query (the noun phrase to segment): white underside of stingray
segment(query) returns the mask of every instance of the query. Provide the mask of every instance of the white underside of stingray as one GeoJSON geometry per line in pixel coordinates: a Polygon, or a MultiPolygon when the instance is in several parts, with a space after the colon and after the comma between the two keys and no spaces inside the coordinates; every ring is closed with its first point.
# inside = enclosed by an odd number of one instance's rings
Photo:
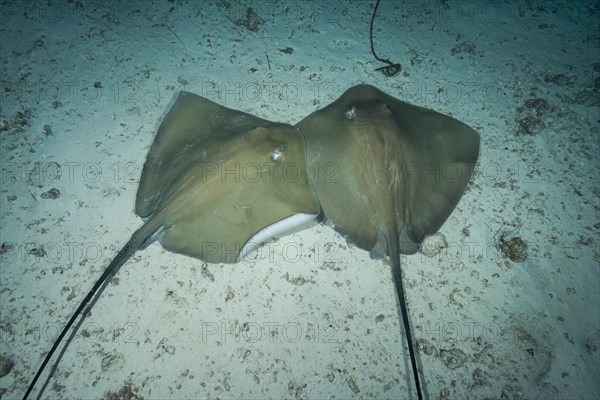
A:
{"type": "Polygon", "coordinates": [[[283,236],[316,219],[319,214],[309,214],[299,213],[286,218],[275,223],[258,232],[248,240],[240,252],[237,259],[238,262],[242,260],[260,245],[269,241],[277,237],[283,236]]]}

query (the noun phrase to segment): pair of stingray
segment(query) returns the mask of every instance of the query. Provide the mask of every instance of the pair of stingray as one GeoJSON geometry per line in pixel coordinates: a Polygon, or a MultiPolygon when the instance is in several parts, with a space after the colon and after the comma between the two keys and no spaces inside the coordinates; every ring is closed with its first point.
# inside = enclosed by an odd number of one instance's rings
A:
{"type": "Polygon", "coordinates": [[[403,102],[369,85],[359,85],[349,89],[338,99],[326,107],[311,114],[294,126],[270,121],[222,106],[189,92],[181,92],[161,123],[144,165],[136,200],[136,212],[145,221],[115,257],[80,305],[50,350],[25,394],[27,398],[56,349],[80,315],[80,319],[55,363],[55,367],[89,311],[118,269],[138,250],[157,240],[168,250],[213,263],[237,262],[259,245],[315,219],[327,221],[349,240],[375,257],[389,256],[409,350],[417,396],[422,399],[422,391],[404,295],[399,256],[416,252],[422,239],[438,230],[453,210],[470,179],[479,151],[479,136],[472,128],[448,116],[403,102]]]}

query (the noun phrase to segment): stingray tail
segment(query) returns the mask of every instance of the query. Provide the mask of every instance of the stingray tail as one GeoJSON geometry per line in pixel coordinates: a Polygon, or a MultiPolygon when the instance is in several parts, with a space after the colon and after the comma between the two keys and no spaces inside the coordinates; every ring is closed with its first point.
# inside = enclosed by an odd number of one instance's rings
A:
{"type": "Polygon", "coordinates": [[[148,236],[152,234],[152,229],[151,225],[147,223],[135,232],[129,240],[114,258],[80,304],[55,341],[52,347],[45,357],[36,374],[29,386],[22,400],[26,400],[32,391],[45,368],[52,358],[58,347],[78,318],[81,316],[80,321],[78,322],[54,364],[52,369],[38,395],[40,397],[57,367],[63,354],[83,322],[86,316],[90,311],[112,278],[120,268],[138,249],[148,236]]]}
{"type": "Polygon", "coordinates": [[[392,273],[398,297],[404,329],[408,345],[409,353],[416,391],[417,391],[417,396],[419,400],[423,399],[419,374],[417,366],[416,357],[409,318],[405,297],[399,255],[397,258],[392,264],[392,273]]]}
{"type": "Polygon", "coordinates": [[[388,231],[387,238],[389,253],[392,263],[392,272],[394,283],[396,290],[401,313],[401,317],[407,341],[409,353],[418,400],[422,400],[423,398],[419,373],[417,366],[415,347],[412,337],[412,333],[406,301],[402,276],[399,243],[396,233],[396,227],[392,226],[390,231],[388,231]]]}

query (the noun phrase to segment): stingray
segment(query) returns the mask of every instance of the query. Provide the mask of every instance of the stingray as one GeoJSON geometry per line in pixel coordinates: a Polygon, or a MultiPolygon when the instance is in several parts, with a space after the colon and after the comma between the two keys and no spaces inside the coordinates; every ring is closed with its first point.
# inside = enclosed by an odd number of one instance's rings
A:
{"type": "Polygon", "coordinates": [[[400,254],[414,254],[424,237],[437,231],[448,217],[460,199],[471,177],[479,153],[479,136],[472,128],[457,120],[434,111],[403,102],[369,85],[359,85],[349,89],[338,99],[326,107],[311,114],[297,124],[306,139],[308,173],[319,200],[324,220],[361,249],[368,250],[373,258],[390,257],[394,282],[409,350],[414,380],[418,398],[423,398],[405,298],[400,263],[400,254]]]}
{"type": "Polygon", "coordinates": [[[368,85],[361,85],[350,89],[330,105],[311,114],[295,126],[273,122],[221,106],[192,93],[181,92],[161,123],[144,165],[136,199],[136,212],[145,222],[118,253],[76,310],[46,356],[25,394],[26,399],[70,328],[74,328],[46,380],[45,387],[68,345],[110,280],[132,255],[157,240],[165,249],[213,263],[232,263],[240,260],[260,244],[303,226],[318,217],[330,224],[350,241],[377,258],[389,256],[408,345],[417,394],[422,397],[400,269],[400,254],[411,254],[417,251],[423,238],[439,229],[459,200],[469,180],[478,155],[479,137],[471,128],[450,117],[402,102],[368,85]]]}
{"type": "Polygon", "coordinates": [[[321,209],[305,173],[305,143],[299,130],[291,125],[272,122],[238,111],[227,108],[189,92],[181,92],[162,121],[144,164],[136,198],[135,212],[146,221],[132,236],[115,257],[76,310],[46,356],[24,397],[28,397],[48,362],[78,317],[82,316],[66,343],[44,385],[43,391],[68,345],[108,283],[122,265],[137,251],[158,240],[165,249],[213,263],[232,263],[238,261],[260,244],[315,219],[321,209]]]}

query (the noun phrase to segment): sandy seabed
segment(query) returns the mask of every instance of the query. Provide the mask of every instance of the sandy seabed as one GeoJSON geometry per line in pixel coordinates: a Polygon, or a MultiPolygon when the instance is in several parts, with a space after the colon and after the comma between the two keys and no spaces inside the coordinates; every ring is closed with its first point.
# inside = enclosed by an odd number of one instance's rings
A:
{"type": "MultiPolygon", "coordinates": [[[[480,158],[473,179],[452,215],[420,253],[402,258],[406,292],[428,399],[597,399],[600,395],[599,159],[600,11],[597,1],[415,2],[381,0],[373,37],[379,54],[403,65],[402,73],[391,78],[373,70],[381,66],[370,54],[369,27],[373,2],[144,1],[140,2],[3,2],[0,9],[1,95],[0,155],[1,169],[0,393],[3,399],[21,398],[57,334],[99,275],[142,221],[133,213],[137,184],[146,154],[162,117],[180,89],[190,91],[224,105],[272,120],[293,124],[332,101],[353,85],[366,82],[400,99],[453,116],[476,129],[481,136],[480,158]]],[[[269,244],[235,265],[211,264],[165,251],[157,242],[134,255],[113,280],[66,351],[42,398],[165,398],[182,399],[217,398],[394,399],[415,398],[403,331],[400,323],[388,261],[374,260],[325,225],[317,225],[269,244]]]]}

